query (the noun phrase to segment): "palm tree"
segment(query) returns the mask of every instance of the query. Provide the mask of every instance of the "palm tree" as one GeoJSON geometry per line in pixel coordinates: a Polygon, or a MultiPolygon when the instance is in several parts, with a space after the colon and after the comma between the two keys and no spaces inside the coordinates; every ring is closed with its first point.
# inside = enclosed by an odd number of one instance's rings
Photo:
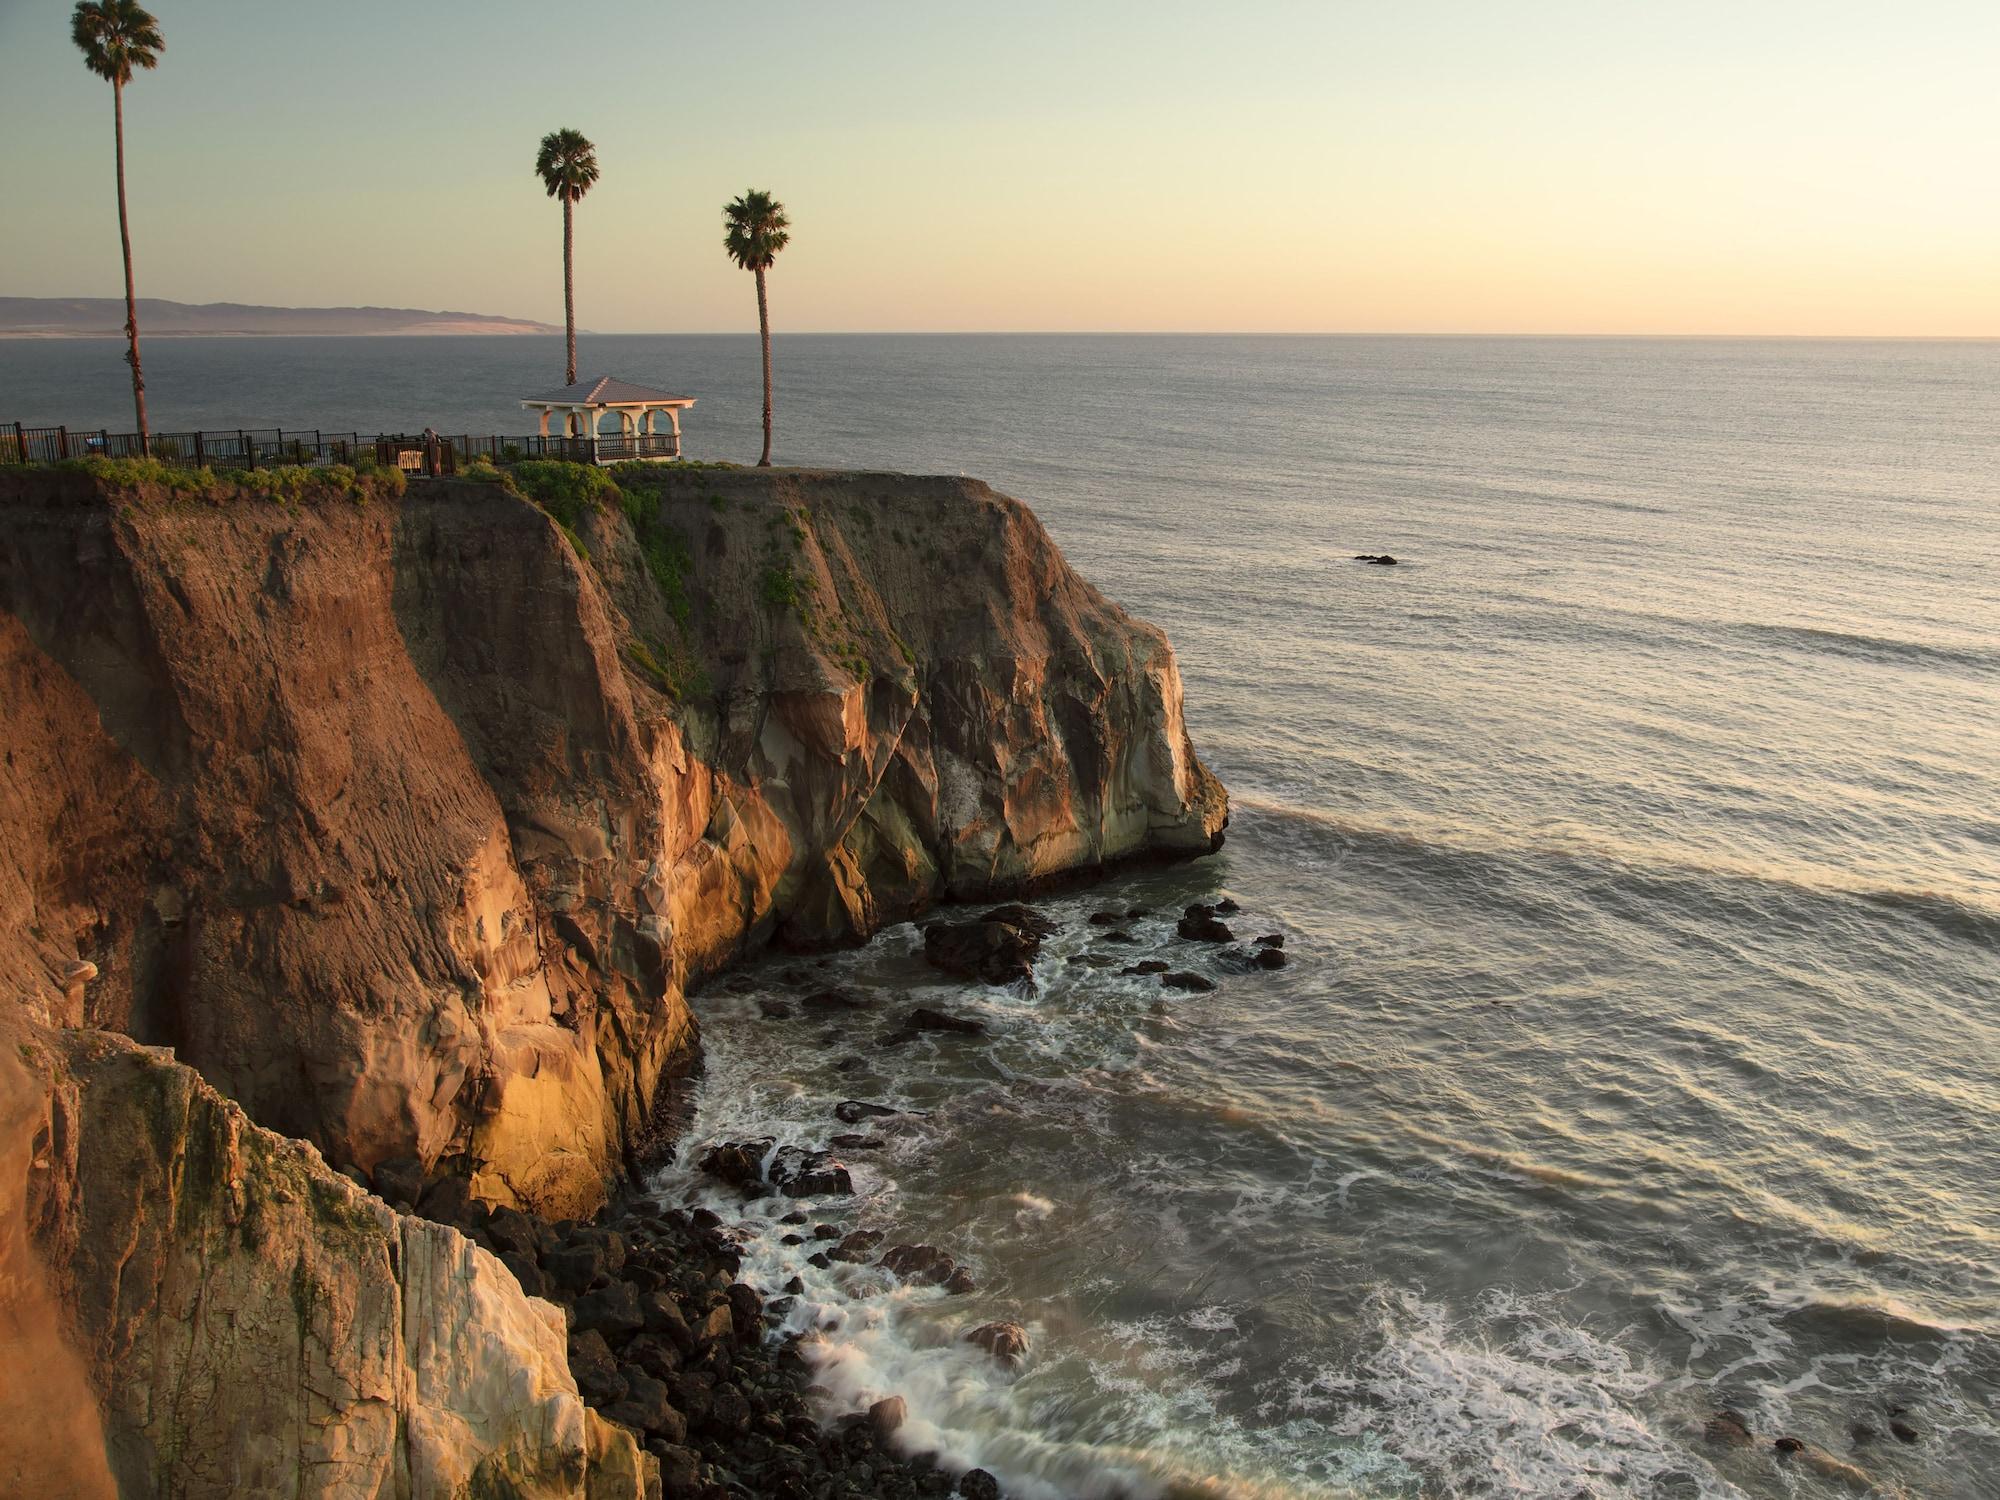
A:
{"type": "Polygon", "coordinates": [[[80,0],[73,12],[72,35],[90,70],[113,85],[116,146],[117,199],[127,307],[126,333],[141,454],[151,454],[138,333],[135,287],[126,200],[122,90],[132,79],[134,69],[153,70],[164,45],[155,17],[131,0],[103,0],[94,4],[80,0]]]}
{"type": "Polygon", "coordinates": [[[534,167],[549,195],[560,199],[563,207],[563,242],[566,337],[566,385],[577,381],[573,277],[573,232],[572,207],[600,177],[594,145],[577,130],[563,129],[547,134],[540,143],[534,167]]]}
{"type": "Polygon", "coordinates": [[[766,272],[789,240],[789,222],[783,206],[767,192],[751,190],[725,206],[725,251],[738,266],[755,274],[762,350],[763,395],[763,446],[759,466],[771,465],[772,409],[772,364],[766,281],[766,272]]]}

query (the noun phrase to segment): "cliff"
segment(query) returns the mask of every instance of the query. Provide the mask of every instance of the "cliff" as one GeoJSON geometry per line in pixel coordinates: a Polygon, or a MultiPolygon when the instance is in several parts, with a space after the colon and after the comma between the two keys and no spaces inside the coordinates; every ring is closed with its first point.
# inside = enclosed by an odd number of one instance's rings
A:
{"type": "Polygon", "coordinates": [[[300,1494],[607,1496],[645,1487],[631,1439],[578,1407],[563,1356],[562,1316],[454,1230],[399,1216],[326,1166],[463,1180],[476,1199],[556,1217],[588,1216],[645,1140],[674,1081],[698,1061],[688,987],[759,943],[852,943],[941,899],[987,898],[1141,859],[1198,855],[1220,844],[1227,800],[1189,744],[1172,650],[1071,571],[1029,510],[973,481],[791,471],[645,470],[614,488],[596,471],[544,464],[413,487],[351,476],[188,479],[130,464],[0,472],[0,1061],[1,1329],[9,1349],[96,1393],[113,1473],[73,1475],[76,1491],[217,1493],[295,1473],[300,1494]]]}
{"type": "Polygon", "coordinates": [[[397,1156],[470,1177],[479,1197],[559,1215],[588,1212],[646,1129],[659,1090],[695,1056],[685,987],[753,944],[853,942],[941,897],[976,898],[1132,858],[1202,853],[1219,843],[1226,798],[1190,749],[1171,648],[1072,573],[1028,509],[973,482],[846,474],[654,471],[631,494],[553,495],[549,512],[497,484],[441,482],[371,499],[174,495],[86,474],[15,471],[0,484],[0,821],[0,982],[32,1020],[107,1029],[169,1047],[259,1122],[364,1170],[397,1156]]]}

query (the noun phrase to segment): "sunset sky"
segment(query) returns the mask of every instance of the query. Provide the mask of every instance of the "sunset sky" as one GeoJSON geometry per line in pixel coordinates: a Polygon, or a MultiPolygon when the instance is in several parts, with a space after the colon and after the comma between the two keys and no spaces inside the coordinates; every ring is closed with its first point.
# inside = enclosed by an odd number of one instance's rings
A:
{"type": "MultiPolygon", "coordinates": [[[[790,207],[796,236],[772,275],[773,319],[781,330],[1159,330],[2000,335],[2000,4],[1974,3],[1493,4],[1028,0],[1005,7],[931,3],[601,4],[158,1],[167,53],[128,93],[129,165],[140,295],[300,305],[374,303],[561,319],[559,212],[529,170],[540,134],[573,125],[596,141],[604,176],[578,213],[578,323],[596,331],[740,330],[755,323],[752,289],[720,251],[720,205],[747,187],[769,188],[790,207]]],[[[88,74],[67,36],[69,3],[0,0],[0,295],[120,295],[109,88],[88,74]]]]}

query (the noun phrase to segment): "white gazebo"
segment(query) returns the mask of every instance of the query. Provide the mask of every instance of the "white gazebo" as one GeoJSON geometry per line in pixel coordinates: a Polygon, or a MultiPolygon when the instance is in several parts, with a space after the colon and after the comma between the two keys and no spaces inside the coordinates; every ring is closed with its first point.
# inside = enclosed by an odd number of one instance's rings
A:
{"type": "Polygon", "coordinates": [[[593,381],[579,382],[548,394],[522,399],[523,408],[539,412],[539,435],[547,452],[604,464],[628,460],[672,460],[681,457],[680,412],[694,405],[694,398],[660,392],[611,377],[603,377],[593,381]],[[615,413],[620,423],[615,435],[603,435],[599,424],[607,413],[615,413]],[[671,423],[671,432],[657,431],[656,420],[664,412],[671,423]],[[560,431],[551,434],[551,416],[559,418],[560,431]]]}

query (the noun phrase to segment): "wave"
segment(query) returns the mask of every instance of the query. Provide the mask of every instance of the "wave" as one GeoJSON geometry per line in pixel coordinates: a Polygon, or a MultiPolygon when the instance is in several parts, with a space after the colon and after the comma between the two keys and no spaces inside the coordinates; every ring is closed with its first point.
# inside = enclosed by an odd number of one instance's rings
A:
{"type": "Polygon", "coordinates": [[[1813,901],[1862,904],[1919,920],[1951,937],[1984,947],[2000,948],[2000,911],[1963,896],[1934,890],[1841,880],[1835,871],[1818,876],[1781,872],[1753,861],[1697,860],[1607,838],[1472,841],[1448,836],[1443,830],[1398,828],[1360,823],[1294,804],[1237,793],[1232,795],[1233,808],[1339,841],[1343,851],[1417,859],[1439,875],[1463,875],[1487,881],[1517,864],[1577,864],[1600,876],[1645,882],[1695,881],[1746,886],[1813,901]]]}
{"type": "Polygon", "coordinates": [[[1823,627],[1752,622],[1741,622],[1729,628],[1741,634],[1798,649],[1870,661],[1950,668],[1967,668],[1982,672],[2000,671],[2000,652],[1922,643],[1899,638],[1823,627]]]}

